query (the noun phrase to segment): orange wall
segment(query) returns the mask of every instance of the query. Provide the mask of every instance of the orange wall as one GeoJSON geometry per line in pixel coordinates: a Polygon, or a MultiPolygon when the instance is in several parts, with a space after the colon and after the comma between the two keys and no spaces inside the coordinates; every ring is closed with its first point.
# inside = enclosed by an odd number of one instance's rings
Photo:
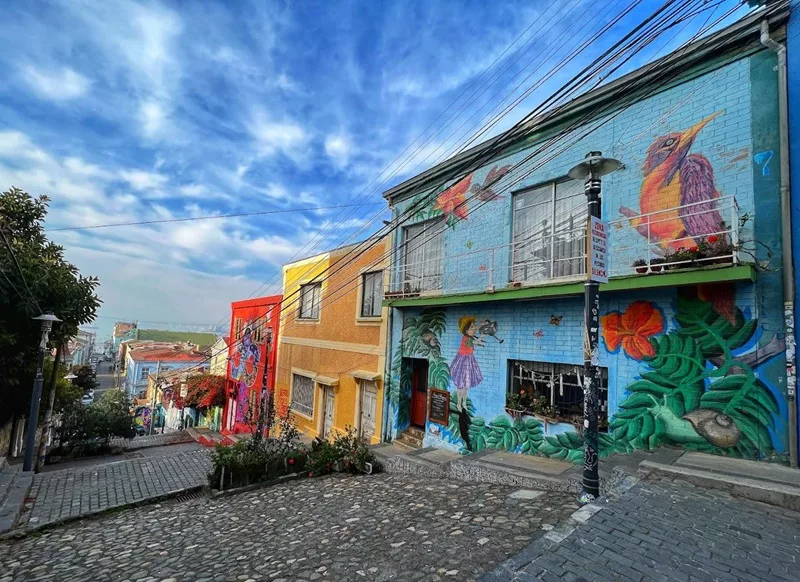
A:
{"type": "MultiPolygon", "coordinates": [[[[374,372],[378,377],[376,381],[377,393],[376,427],[371,440],[374,444],[380,441],[380,426],[383,398],[383,380],[386,321],[386,308],[382,312],[382,317],[364,321],[359,316],[360,303],[361,273],[381,269],[384,263],[380,262],[389,247],[383,240],[365,252],[359,252],[355,261],[349,256],[347,247],[284,266],[284,292],[276,385],[278,393],[278,409],[284,409],[290,402],[292,370],[338,379],[338,385],[334,390],[334,430],[344,431],[346,426],[358,426],[360,403],[359,381],[349,373],[356,370],[374,372]],[[297,321],[300,285],[316,277],[323,280],[319,320],[315,322],[297,321]]],[[[318,382],[315,386],[314,414],[310,419],[298,414],[293,415],[299,428],[310,437],[318,436],[322,428],[323,388],[318,382]]]]}

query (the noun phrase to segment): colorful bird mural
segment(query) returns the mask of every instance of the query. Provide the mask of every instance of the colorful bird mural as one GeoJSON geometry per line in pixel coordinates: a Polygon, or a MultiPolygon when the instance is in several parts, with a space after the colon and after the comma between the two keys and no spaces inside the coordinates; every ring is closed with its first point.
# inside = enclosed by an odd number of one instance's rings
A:
{"type": "Polygon", "coordinates": [[[640,213],[623,206],[620,211],[637,231],[651,242],[659,245],[664,252],[696,246],[705,236],[720,231],[723,221],[714,201],[720,197],[715,185],[713,169],[707,158],[701,154],[689,154],[690,150],[697,136],[704,127],[721,113],[717,111],[684,131],[672,133],[657,138],[648,149],[643,166],[644,179],[640,191],[640,213]]]}
{"type": "Polygon", "coordinates": [[[469,188],[472,177],[472,172],[470,174],[438,195],[434,205],[434,210],[441,212],[446,218],[448,226],[454,227],[457,220],[466,220],[468,214],[467,201],[465,195],[469,188]]]}

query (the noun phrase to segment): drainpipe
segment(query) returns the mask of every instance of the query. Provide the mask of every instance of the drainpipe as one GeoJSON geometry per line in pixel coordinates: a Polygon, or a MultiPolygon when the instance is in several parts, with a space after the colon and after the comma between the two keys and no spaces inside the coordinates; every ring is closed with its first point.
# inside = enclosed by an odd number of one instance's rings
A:
{"type": "Polygon", "coordinates": [[[790,166],[788,116],[788,92],[786,47],[769,36],[769,22],[764,19],[761,23],[761,44],[776,53],[778,61],[777,70],[778,74],[780,153],[780,186],[782,222],[781,226],[782,238],[783,282],[785,316],[784,320],[785,330],[786,383],[789,421],[789,445],[790,465],[794,468],[798,467],[797,453],[798,449],[795,352],[794,321],[794,298],[795,290],[793,276],[794,271],[791,232],[790,166]]]}
{"type": "Polygon", "coordinates": [[[388,307],[387,328],[385,343],[384,377],[383,388],[383,399],[381,431],[381,442],[387,442],[391,432],[388,428],[389,408],[389,397],[391,376],[392,372],[391,368],[392,354],[392,339],[393,335],[392,330],[393,316],[394,308],[388,307]]]}

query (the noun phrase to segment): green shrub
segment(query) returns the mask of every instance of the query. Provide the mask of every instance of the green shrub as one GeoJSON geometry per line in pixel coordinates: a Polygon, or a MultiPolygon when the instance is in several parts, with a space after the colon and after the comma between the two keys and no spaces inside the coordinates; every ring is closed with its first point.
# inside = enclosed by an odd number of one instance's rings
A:
{"type": "Polygon", "coordinates": [[[316,438],[308,454],[307,467],[310,477],[328,473],[337,468],[342,472],[361,473],[367,471],[367,463],[371,464],[373,473],[380,471],[382,467],[366,442],[358,436],[356,430],[348,425],[345,432],[335,436],[332,442],[316,438]]]}
{"type": "Polygon", "coordinates": [[[103,394],[97,402],[87,407],[75,400],[65,401],[62,405],[60,416],[61,423],[58,429],[59,447],[53,453],[77,457],[102,453],[109,450],[109,442],[112,437],[132,438],[135,434],[134,419],[126,396],[121,390],[109,390],[103,394]]]}
{"type": "Polygon", "coordinates": [[[212,488],[219,488],[222,479],[222,489],[245,486],[254,483],[271,480],[294,471],[293,464],[288,464],[288,459],[302,456],[297,451],[287,448],[285,444],[273,439],[264,439],[258,442],[250,441],[240,441],[231,446],[217,445],[212,453],[212,471],[209,475],[209,482],[212,488]]]}

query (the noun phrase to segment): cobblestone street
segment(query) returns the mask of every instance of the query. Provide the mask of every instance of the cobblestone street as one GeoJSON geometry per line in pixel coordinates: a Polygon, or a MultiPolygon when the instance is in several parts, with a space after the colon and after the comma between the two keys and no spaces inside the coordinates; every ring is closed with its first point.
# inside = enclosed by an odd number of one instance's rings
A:
{"type": "Polygon", "coordinates": [[[138,508],[65,526],[40,535],[0,545],[0,580],[4,582],[30,580],[88,581],[159,581],[171,578],[181,582],[255,580],[287,581],[302,580],[471,580],[505,560],[566,519],[577,507],[571,494],[528,492],[514,487],[441,481],[403,475],[382,474],[369,477],[335,476],[293,482],[266,489],[210,500],[205,498],[138,508]]]}
{"type": "Polygon", "coordinates": [[[543,537],[515,558],[516,566],[488,574],[481,582],[552,580],[616,580],[669,582],[674,581],[762,581],[797,580],[800,557],[800,513],[751,501],[733,498],[722,492],[702,489],[682,481],[641,482],[607,505],[558,544],[543,537]]]}
{"type": "Polygon", "coordinates": [[[36,476],[18,525],[41,526],[61,519],[83,515],[160,496],[172,492],[205,484],[207,474],[210,468],[209,453],[194,443],[147,449],[127,454],[125,458],[99,464],[85,465],[42,473],[36,476]]]}

